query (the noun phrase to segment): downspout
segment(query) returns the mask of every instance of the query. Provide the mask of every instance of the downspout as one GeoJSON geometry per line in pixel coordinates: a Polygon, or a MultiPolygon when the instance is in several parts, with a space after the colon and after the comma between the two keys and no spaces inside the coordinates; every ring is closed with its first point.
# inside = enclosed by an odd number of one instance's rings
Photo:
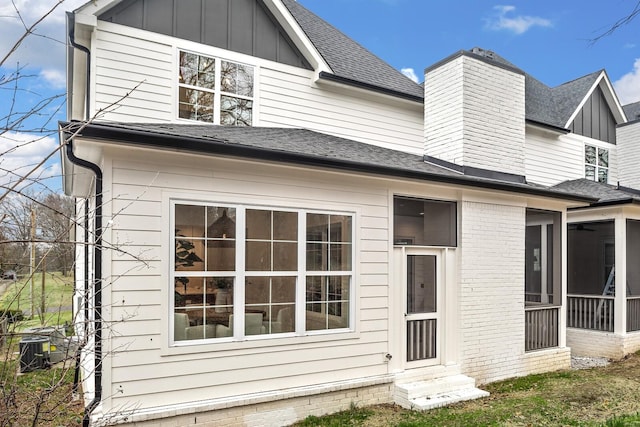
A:
{"type": "MultiPolygon", "coordinates": [[[[101,401],[102,395],[102,277],[102,209],[103,175],[99,166],[83,159],[77,158],[73,152],[73,141],[69,140],[66,144],[66,154],[71,163],[92,170],[96,176],[95,195],[95,205],[94,234],[95,238],[94,255],[94,346],[94,398],[85,408],[83,420],[83,427],[89,427],[91,414],[101,401]]],[[[77,43],[75,39],[75,15],[71,12],[67,12],[69,27],[69,43],[75,48],[86,53],[85,120],[89,120],[90,105],[91,59],[91,53],[88,48],[77,43]]],[[[85,344],[89,330],[88,326],[89,312],[88,294],[89,290],[88,245],[88,210],[89,204],[86,200],[85,205],[85,295],[84,303],[85,327],[85,344]]],[[[76,374],[79,378],[79,356],[76,365],[76,374]]]]}
{"type": "MultiPolygon", "coordinates": [[[[95,192],[95,208],[94,231],[95,240],[94,245],[94,335],[94,398],[85,409],[83,421],[83,427],[89,427],[91,413],[101,401],[102,393],[102,299],[101,297],[102,287],[102,205],[103,179],[102,172],[99,166],[86,160],[76,157],[73,151],[73,141],[69,140],[66,144],[66,153],[68,158],[73,164],[93,171],[96,177],[95,192]]],[[[85,305],[87,299],[85,294],[85,305]]]]}

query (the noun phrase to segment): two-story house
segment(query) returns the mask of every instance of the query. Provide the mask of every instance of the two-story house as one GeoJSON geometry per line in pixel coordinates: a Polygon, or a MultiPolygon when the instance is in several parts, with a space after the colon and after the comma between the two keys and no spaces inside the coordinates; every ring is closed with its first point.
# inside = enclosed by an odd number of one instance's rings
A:
{"type": "Polygon", "coordinates": [[[613,121],[604,125],[608,131],[627,121],[604,74],[569,84],[566,89],[587,87],[573,105],[558,104],[557,94],[516,67],[484,50],[462,51],[425,70],[425,85],[416,84],[293,0],[94,0],[68,15],[68,123],[61,124],[65,192],[78,198],[77,328],[83,339],[82,367],[86,406],[85,424],[131,423],[153,426],[167,420],[178,425],[281,425],[359,404],[397,402],[406,407],[427,408],[487,394],[474,384],[570,366],[567,330],[567,246],[571,241],[566,218],[599,201],[599,196],[549,186],[584,176],[614,178],[616,144],[579,129],[574,111],[586,116],[586,102],[606,101],[613,121]]]}

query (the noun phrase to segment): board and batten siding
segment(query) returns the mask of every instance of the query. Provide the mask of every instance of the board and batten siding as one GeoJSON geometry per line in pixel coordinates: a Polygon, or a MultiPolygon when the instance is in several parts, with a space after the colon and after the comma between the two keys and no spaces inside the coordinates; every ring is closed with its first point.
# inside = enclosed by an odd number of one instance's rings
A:
{"type": "MultiPolygon", "coordinates": [[[[315,84],[313,71],[246,56],[246,62],[257,66],[254,119],[256,126],[304,128],[379,146],[420,155],[423,151],[423,131],[422,104],[396,100],[392,98],[323,84],[315,84]]],[[[181,48],[207,55],[225,57],[226,51],[111,23],[100,21],[94,35],[94,76],[93,113],[101,110],[98,120],[125,122],[164,122],[197,123],[177,119],[176,83],[177,77],[176,51],[181,48]]],[[[235,59],[239,55],[231,52],[235,59]]]]}
{"type": "Polygon", "coordinates": [[[526,177],[529,182],[548,186],[552,186],[564,181],[577,179],[585,177],[584,148],[586,144],[609,149],[609,184],[615,185],[618,179],[617,160],[618,146],[571,133],[559,136],[528,127],[526,136],[525,151],[525,159],[526,177]]]}
{"type": "Polygon", "coordinates": [[[113,196],[107,204],[111,221],[110,238],[119,251],[111,251],[110,272],[112,279],[105,298],[109,303],[108,315],[113,319],[104,351],[110,356],[105,363],[106,395],[111,396],[104,410],[130,405],[145,408],[272,390],[387,374],[384,356],[388,346],[389,215],[390,211],[387,189],[362,178],[346,179],[339,175],[291,168],[285,171],[280,167],[230,160],[166,154],[151,155],[141,151],[132,151],[115,158],[107,174],[111,182],[104,188],[113,196]],[[279,338],[211,346],[211,351],[203,351],[199,346],[174,354],[162,348],[169,326],[168,298],[173,285],[169,283],[168,242],[163,241],[170,219],[163,216],[166,191],[174,194],[195,195],[211,202],[232,200],[241,204],[356,212],[356,282],[354,286],[356,333],[334,334],[331,339],[315,339],[311,337],[279,338]]]}

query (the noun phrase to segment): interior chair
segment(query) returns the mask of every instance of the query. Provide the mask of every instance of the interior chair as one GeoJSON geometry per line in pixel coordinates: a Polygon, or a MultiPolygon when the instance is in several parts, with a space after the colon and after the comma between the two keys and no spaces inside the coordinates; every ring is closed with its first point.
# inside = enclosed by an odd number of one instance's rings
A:
{"type": "Polygon", "coordinates": [[[276,317],[275,321],[271,322],[271,333],[294,332],[293,311],[291,307],[286,307],[279,310],[276,317]]]}
{"type": "MultiPolygon", "coordinates": [[[[245,316],[245,335],[258,335],[266,333],[266,327],[262,324],[263,314],[261,313],[247,313],[245,316]]],[[[233,336],[233,321],[234,315],[229,315],[229,327],[217,324],[215,333],[216,337],[228,337],[233,336]]]]}
{"type": "Polygon", "coordinates": [[[200,325],[196,326],[186,327],[186,339],[191,340],[203,339],[214,338],[216,337],[216,329],[215,325],[200,325]]]}
{"type": "Polygon", "coordinates": [[[174,313],[174,341],[181,341],[187,339],[187,334],[186,330],[189,326],[189,319],[187,314],[183,313],[174,313]]]}

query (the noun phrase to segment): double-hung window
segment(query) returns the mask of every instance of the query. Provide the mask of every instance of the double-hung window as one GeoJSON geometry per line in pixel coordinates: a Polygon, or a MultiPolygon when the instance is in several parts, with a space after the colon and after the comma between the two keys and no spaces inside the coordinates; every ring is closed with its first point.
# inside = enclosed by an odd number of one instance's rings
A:
{"type": "Polygon", "coordinates": [[[222,339],[241,339],[254,336],[282,336],[281,334],[302,334],[350,328],[353,278],[353,216],[349,214],[230,205],[172,202],[173,222],[174,226],[172,280],[173,342],[222,339]]]}
{"type": "Polygon", "coordinates": [[[254,67],[221,59],[180,51],[179,56],[179,67],[178,86],[179,90],[178,109],[178,118],[232,126],[251,126],[253,117],[254,67]]]}
{"type": "Polygon", "coordinates": [[[591,180],[603,183],[608,183],[609,161],[609,149],[589,145],[585,145],[585,178],[591,180]]]}

